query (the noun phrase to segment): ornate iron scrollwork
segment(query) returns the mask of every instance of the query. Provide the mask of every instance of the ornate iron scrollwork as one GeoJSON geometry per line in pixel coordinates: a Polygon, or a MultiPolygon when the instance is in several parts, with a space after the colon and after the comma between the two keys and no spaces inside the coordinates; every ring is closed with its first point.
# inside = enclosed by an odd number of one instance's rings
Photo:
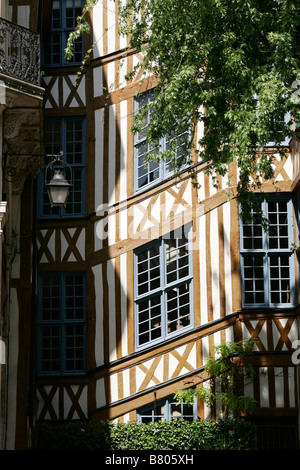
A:
{"type": "Polygon", "coordinates": [[[39,34],[6,20],[0,17],[0,72],[31,84],[40,85],[40,41],[39,34]]]}

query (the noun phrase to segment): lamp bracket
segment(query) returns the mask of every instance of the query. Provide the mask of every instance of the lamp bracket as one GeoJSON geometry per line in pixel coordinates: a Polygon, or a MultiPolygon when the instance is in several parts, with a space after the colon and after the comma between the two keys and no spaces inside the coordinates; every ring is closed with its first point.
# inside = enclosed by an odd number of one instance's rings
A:
{"type": "Polygon", "coordinates": [[[61,168],[67,167],[69,171],[70,175],[70,184],[72,184],[72,170],[69,164],[61,158],[63,155],[63,151],[59,151],[61,152],[58,154],[47,154],[46,157],[50,157],[53,159],[47,166],[45,170],[45,184],[49,183],[48,182],[48,173],[50,170],[54,172],[61,168]],[[57,168],[55,168],[55,165],[57,165],[57,168]]]}

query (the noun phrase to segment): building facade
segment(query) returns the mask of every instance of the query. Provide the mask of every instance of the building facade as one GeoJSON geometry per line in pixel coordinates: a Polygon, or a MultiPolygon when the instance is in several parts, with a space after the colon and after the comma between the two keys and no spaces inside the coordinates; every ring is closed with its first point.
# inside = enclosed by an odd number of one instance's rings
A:
{"type": "MultiPolygon", "coordinates": [[[[298,222],[299,145],[287,142],[288,155],[281,160],[270,143],[268,150],[274,157],[274,180],[262,182],[262,188],[269,196],[262,208],[270,220],[272,232],[266,234],[259,224],[243,225],[235,196],[238,174],[235,166],[228,168],[231,186],[227,186],[227,178],[213,178],[206,170],[208,165],[191,156],[199,187],[193,184],[190,172],[184,167],[179,182],[168,163],[147,164],[147,155],[151,152],[144,132],[134,136],[131,131],[135,110],[150,96],[156,82],[151,76],[141,81],[142,72],[129,82],[124,77],[141,59],[139,52],[127,48],[128,40],[118,34],[118,10],[115,1],[104,0],[96,5],[90,13],[91,34],[76,43],[72,62],[67,63],[64,54],[66,39],[83,7],[82,0],[43,0],[38,6],[42,48],[43,127],[45,165],[49,164],[49,155],[62,154],[72,170],[72,188],[66,207],[50,207],[45,188],[45,167],[39,173],[36,184],[36,257],[31,267],[36,276],[34,305],[28,303],[32,328],[23,335],[24,324],[19,323],[19,374],[25,374],[23,351],[30,351],[32,382],[29,394],[30,407],[15,401],[16,421],[9,434],[12,447],[25,448],[28,441],[28,430],[41,421],[99,420],[144,421],[182,417],[189,419],[215,419],[222,414],[218,408],[208,408],[199,402],[188,408],[174,404],[173,394],[179,389],[210,385],[203,367],[214,346],[223,342],[257,338],[255,354],[252,359],[259,374],[255,382],[245,385],[245,392],[258,401],[253,418],[257,423],[298,424],[298,309],[299,299],[297,251],[291,248],[298,243],[298,222]],[[85,52],[93,45],[93,54],[77,77],[85,52]]],[[[18,376],[17,384],[24,388],[27,379],[18,376]]],[[[176,135],[178,152],[180,157],[180,139],[176,135]]],[[[166,147],[169,141],[167,135],[161,144],[166,147]]],[[[14,285],[19,285],[14,275],[14,285]]]]}
{"type": "Polygon", "coordinates": [[[36,177],[43,165],[43,89],[40,83],[40,37],[38,32],[39,16],[38,2],[23,1],[19,2],[2,0],[0,15],[0,116],[1,124],[0,139],[1,143],[0,150],[1,165],[0,176],[0,219],[1,249],[0,262],[1,272],[0,361],[0,448],[24,448],[30,443],[30,436],[27,431],[32,414],[33,379],[34,373],[31,361],[33,340],[32,327],[34,321],[36,272],[34,233],[36,224],[36,177]]]}

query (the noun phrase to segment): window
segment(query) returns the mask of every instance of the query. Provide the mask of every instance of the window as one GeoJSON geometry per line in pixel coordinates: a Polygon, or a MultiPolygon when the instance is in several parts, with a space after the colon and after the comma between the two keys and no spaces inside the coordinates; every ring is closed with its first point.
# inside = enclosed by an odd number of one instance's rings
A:
{"type": "MultiPolygon", "coordinates": [[[[280,116],[275,116],[273,112],[270,117],[271,121],[272,130],[269,136],[269,140],[265,143],[266,147],[274,147],[279,144],[281,146],[288,146],[290,142],[290,138],[286,135],[283,134],[283,130],[286,126],[290,126],[291,122],[291,115],[289,112],[285,114],[282,112],[280,116]]],[[[259,97],[256,94],[253,98],[254,105],[258,108],[260,107],[259,97]]],[[[257,143],[255,140],[255,146],[257,143]]]]}
{"type": "Polygon", "coordinates": [[[264,230],[259,221],[257,212],[253,211],[253,222],[248,224],[241,222],[241,262],[243,293],[243,305],[248,307],[259,306],[263,307],[270,306],[276,307],[293,305],[295,296],[294,287],[294,258],[291,249],[293,241],[292,201],[288,198],[277,198],[269,197],[267,200],[262,202],[261,206],[263,214],[269,221],[269,227],[267,231],[264,230]]]}
{"type": "MultiPolygon", "coordinates": [[[[81,217],[85,215],[85,122],[84,118],[78,117],[73,118],[57,118],[45,121],[45,150],[46,154],[58,154],[63,150],[63,159],[69,164],[72,170],[72,185],[66,207],[51,207],[45,185],[45,173],[41,172],[38,179],[38,191],[39,195],[38,202],[39,202],[38,213],[39,218],[64,218],[81,217]]],[[[52,159],[51,157],[46,157],[45,162],[46,167],[52,159]]],[[[70,176],[68,170],[64,176],[69,180],[70,176]]]]}
{"type": "Polygon", "coordinates": [[[135,251],[135,308],[136,330],[136,348],[147,346],[177,334],[188,328],[192,327],[193,323],[192,298],[192,263],[190,234],[191,230],[186,226],[135,251]]]}
{"type": "Polygon", "coordinates": [[[49,273],[41,274],[39,278],[39,311],[38,334],[38,370],[40,375],[62,375],[83,374],[85,370],[86,332],[86,286],[84,273],[61,272],[59,273],[49,273]]]}
{"type": "Polygon", "coordinates": [[[290,122],[291,116],[290,118],[290,113],[288,113],[281,117],[281,120],[276,120],[274,119],[273,131],[270,136],[270,141],[266,143],[267,147],[273,147],[276,145],[276,141],[280,143],[281,146],[288,146],[290,141],[289,137],[287,136],[283,137],[283,130],[284,126],[288,124],[290,122]]]}
{"type": "Polygon", "coordinates": [[[179,418],[189,421],[197,420],[197,402],[195,397],[193,405],[187,405],[182,400],[180,404],[172,397],[148,406],[142,409],[137,411],[137,421],[141,423],[145,423],[161,421],[168,421],[179,418]]]}
{"type": "MultiPolygon", "coordinates": [[[[43,58],[43,66],[63,66],[69,64],[78,64],[82,62],[83,58],[83,39],[81,38],[77,39],[74,44],[73,57],[69,62],[66,61],[65,52],[68,36],[76,27],[77,17],[81,15],[84,4],[83,0],[52,0],[51,8],[51,12],[50,35],[46,30],[45,35],[43,58]]],[[[45,23],[48,22],[48,18],[45,23]]]]}
{"type": "MultiPolygon", "coordinates": [[[[135,191],[146,189],[160,182],[174,174],[174,166],[170,160],[162,161],[161,162],[151,161],[151,156],[157,149],[149,143],[147,139],[147,127],[149,123],[151,115],[151,108],[149,108],[144,124],[140,132],[136,133],[134,138],[135,166],[135,191]]],[[[185,140],[187,135],[187,131],[179,135],[174,131],[171,135],[167,135],[158,142],[161,153],[169,149],[171,145],[175,144],[176,159],[184,169],[186,162],[184,155],[185,140]]],[[[135,98],[135,113],[140,108],[149,104],[153,98],[154,93],[153,90],[142,94],[135,98]]]]}

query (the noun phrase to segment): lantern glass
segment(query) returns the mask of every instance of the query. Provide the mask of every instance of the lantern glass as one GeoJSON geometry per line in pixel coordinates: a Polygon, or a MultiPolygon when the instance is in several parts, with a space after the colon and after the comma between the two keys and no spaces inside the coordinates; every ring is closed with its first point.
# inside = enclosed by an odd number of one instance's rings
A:
{"type": "Polygon", "coordinates": [[[56,169],[54,175],[52,179],[47,185],[48,196],[52,207],[57,206],[66,206],[67,199],[69,194],[69,190],[72,185],[66,181],[61,171],[56,169]]]}

